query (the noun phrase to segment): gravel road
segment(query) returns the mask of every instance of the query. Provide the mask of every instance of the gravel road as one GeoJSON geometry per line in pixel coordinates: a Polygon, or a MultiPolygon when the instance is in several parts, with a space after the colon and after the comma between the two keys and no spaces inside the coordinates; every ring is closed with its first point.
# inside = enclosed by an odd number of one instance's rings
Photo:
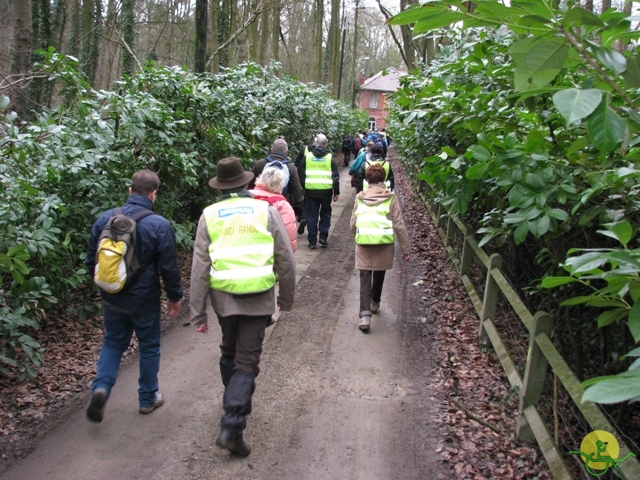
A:
{"type": "MultiPolygon", "coordinates": [[[[444,433],[433,424],[443,407],[429,388],[429,373],[433,368],[429,345],[417,314],[411,286],[417,273],[411,264],[403,264],[397,254],[395,269],[387,273],[380,311],[373,318],[371,332],[365,335],[358,330],[358,276],[354,266],[354,241],[348,227],[355,191],[350,186],[347,171],[342,169],[342,195],[335,205],[328,249],[308,250],[305,235],[299,236],[298,280],[294,310],[282,314],[275,325],[268,329],[253,405],[244,438],[253,446],[249,458],[234,457],[214,446],[222,410],[222,386],[218,372],[219,330],[213,313],[208,334],[198,334],[190,327],[173,327],[163,339],[160,387],[167,403],[149,416],[137,412],[137,363],[123,368],[106,408],[105,419],[99,426],[86,420],[83,407],[73,412],[64,422],[43,437],[33,452],[4,472],[0,479],[268,479],[424,479],[451,478],[450,470],[436,460],[435,448],[444,433]]],[[[187,310],[184,306],[180,322],[186,320],[187,310]]]]}

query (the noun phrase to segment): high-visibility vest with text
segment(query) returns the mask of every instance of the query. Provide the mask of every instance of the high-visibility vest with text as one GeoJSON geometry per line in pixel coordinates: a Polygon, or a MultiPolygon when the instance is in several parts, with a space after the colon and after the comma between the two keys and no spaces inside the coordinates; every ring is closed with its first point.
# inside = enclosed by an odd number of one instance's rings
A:
{"type": "Polygon", "coordinates": [[[331,166],[332,154],[328,153],[323,157],[317,157],[311,152],[307,152],[305,160],[306,171],[305,184],[304,188],[308,190],[331,190],[333,187],[332,170],[331,166]]]}
{"type": "Polygon", "coordinates": [[[359,199],[355,214],[356,218],[356,229],[355,240],[357,245],[372,245],[393,244],[395,239],[392,221],[387,218],[390,211],[390,207],[393,196],[377,205],[367,205],[363,200],[359,199]]]}
{"type": "Polygon", "coordinates": [[[268,228],[268,202],[244,197],[235,197],[213,204],[203,211],[211,242],[209,248],[211,263],[209,286],[213,289],[235,294],[257,293],[269,290],[277,283],[274,268],[274,239],[268,228]]]}

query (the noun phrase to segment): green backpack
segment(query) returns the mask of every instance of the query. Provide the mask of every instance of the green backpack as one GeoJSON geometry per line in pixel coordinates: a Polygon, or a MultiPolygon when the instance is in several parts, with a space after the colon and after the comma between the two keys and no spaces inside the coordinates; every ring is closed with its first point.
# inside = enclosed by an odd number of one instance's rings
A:
{"type": "Polygon", "coordinates": [[[153,214],[153,211],[146,209],[141,210],[129,216],[125,215],[122,208],[116,208],[99,236],[94,275],[94,283],[108,293],[113,294],[118,293],[133,282],[136,273],[139,268],[139,262],[135,254],[135,245],[137,224],[141,219],[153,214]]]}

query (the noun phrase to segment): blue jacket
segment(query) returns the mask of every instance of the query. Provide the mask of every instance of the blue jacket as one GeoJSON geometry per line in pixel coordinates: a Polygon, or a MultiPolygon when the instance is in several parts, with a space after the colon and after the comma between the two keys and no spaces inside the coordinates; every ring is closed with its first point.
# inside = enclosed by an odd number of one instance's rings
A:
{"type": "MultiPolygon", "coordinates": [[[[177,257],[174,233],[168,221],[162,216],[155,214],[141,219],[137,224],[135,252],[140,264],[140,268],[136,276],[135,282],[116,294],[109,294],[101,289],[100,291],[103,302],[120,310],[139,313],[160,311],[161,305],[160,299],[161,293],[160,275],[162,279],[169,300],[176,302],[182,298],[183,294],[177,257]]],[[[101,215],[94,224],[91,230],[87,251],[86,264],[92,276],[94,272],[98,239],[104,227],[113,214],[113,210],[109,210],[101,215]]],[[[123,206],[124,213],[129,215],[142,209],[153,210],[153,202],[145,196],[137,194],[131,194],[123,206]]]]}

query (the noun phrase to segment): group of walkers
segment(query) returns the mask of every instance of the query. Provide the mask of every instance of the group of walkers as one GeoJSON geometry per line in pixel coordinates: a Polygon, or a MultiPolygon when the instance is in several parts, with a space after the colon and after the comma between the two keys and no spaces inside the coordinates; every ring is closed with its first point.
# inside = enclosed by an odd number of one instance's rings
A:
{"type": "MultiPolygon", "coordinates": [[[[219,368],[224,390],[220,432],[214,443],[218,446],[244,458],[252,450],[242,436],[250,413],[265,332],[275,310],[290,311],[294,303],[297,237],[303,234],[306,225],[309,248],[327,247],[331,218],[331,203],[339,199],[339,174],[336,162],[329,150],[327,137],[319,133],[312,143],[301,148],[294,164],[288,157],[288,145],[284,139],[274,140],[268,156],[255,162],[252,172],[245,171],[239,158],[229,157],[218,160],[216,176],[209,180],[209,186],[219,191],[219,200],[204,209],[198,222],[192,259],[189,307],[190,322],[198,333],[208,333],[207,302],[211,304],[221,329],[219,368]]],[[[172,318],[179,314],[183,295],[174,234],[167,220],[153,211],[161,179],[149,169],[134,174],[124,206],[102,213],[91,229],[86,260],[87,267],[97,275],[105,233],[119,215],[135,218],[132,250],[137,264],[121,290],[112,291],[100,284],[105,334],[86,414],[90,421],[102,422],[106,405],[116,379],[122,357],[135,331],[139,346],[139,412],[147,415],[165,403],[158,389],[160,346],[161,279],[168,300],[167,313],[172,318]]],[[[360,271],[359,330],[369,333],[372,315],[379,311],[385,272],[393,267],[395,239],[399,243],[403,260],[408,261],[411,247],[402,217],[399,201],[386,185],[390,170],[373,145],[366,154],[363,186],[354,203],[350,225],[356,241],[356,266],[360,271]]]]}

